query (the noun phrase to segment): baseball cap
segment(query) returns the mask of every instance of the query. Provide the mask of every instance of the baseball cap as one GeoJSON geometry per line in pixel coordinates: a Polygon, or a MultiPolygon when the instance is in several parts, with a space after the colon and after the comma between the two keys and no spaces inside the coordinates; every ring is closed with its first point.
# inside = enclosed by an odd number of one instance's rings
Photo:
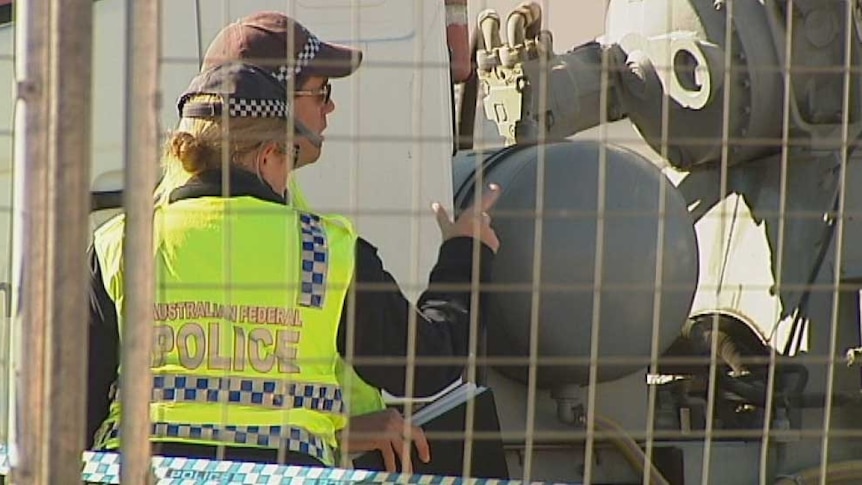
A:
{"type": "Polygon", "coordinates": [[[289,110],[285,88],[268,72],[254,65],[243,63],[232,63],[215,66],[197,75],[179,98],[177,106],[180,116],[187,118],[209,118],[222,116],[224,109],[227,108],[229,117],[268,117],[287,118],[289,110]],[[220,100],[201,102],[188,102],[193,96],[205,94],[219,96],[220,100]]]}
{"type": "MultiPolygon", "coordinates": [[[[184,118],[217,118],[222,116],[226,107],[229,118],[251,117],[256,118],[277,118],[286,119],[292,115],[291,108],[284,84],[274,77],[270,72],[252,64],[240,62],[216,65],[198,74],[179,98],[177,104],[179,115],[184,118]],[[221,99],[211,101],[190,101],[195,95],[215,95],[221,99]]],[[[294,118],[293,122],[295,134],[303,136],[316,146],[320,146],[323,138],[309,129],[300,121],[294,118]]]]}
{"type": "Polygon", "coordinates": [[[279,12],[271,11],[261,11],[240,19],[223,28],[209,46],[202,64],[202,71],[226,62],[241,61],[258,65],[268,70],[280,81],[284,83],[291,78],[313,76],[336,78],[348,76],[358,68],[362,59],[362,52],[357,49],[322,41],[300,23],[279,12]]]}

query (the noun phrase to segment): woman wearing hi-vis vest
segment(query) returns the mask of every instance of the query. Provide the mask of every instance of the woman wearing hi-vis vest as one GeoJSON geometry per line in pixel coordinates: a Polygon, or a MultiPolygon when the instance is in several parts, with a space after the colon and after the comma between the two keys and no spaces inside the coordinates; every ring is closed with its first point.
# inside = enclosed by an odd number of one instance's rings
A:
{"type": "MultiPolygon", "coordinates": [[[[276,76],[293,95],[296,119],[306,126],[315,127],[315,133],[320,134],[326,123],[320,119],[330,111],[328,99],[331,93],[315,97],[307,94],[331,88],[327,78],[348,76],[358,67],[363,53],[359,51],[322,42],[303,26],[279,12],[265,11],[252,14],[228,25],[219,32],[208,47],[201,64],[201,71],[219,64],[239,61],[255,64],[276,76]],[[295,67],[287,66],[288,58],[295,62],[295,67]],[[290,40],[293,40],[293,50],[288,54],[290,40]],[[326,67],[327,62],[337,65],[326,67]]],[[[350,418],[350,428],[358,432],[345,434],[353,448],[363,449],[374,443],[362,438],[362,431],[377,431],[404,426],[400,414],[391,410],[387,411],[380,389],[365,382],[350,365],[339,359],[336,365],[336,371],[350,418]]],[[[299,209],[311,210],[295,178],[291,178],[287,198],[289,204],[299,209]]],[[[320,155],[320,147],[306,139],[299,155],[298,165],[304,165],[316,161],[320,155]]],[[[385,443],[381,443],[388,468],[394,469],[394,456],[385,443]]],[[[385,383],[379,386],[397,394],[402,381],[393,389],[385,383]]],[[[169,180],[170,184],[162,185],[167,190],[178,182],[169,180]]],[[[446,382],[435,384],[429,381],[428,386],[445,386],[446,382]]],[[[417,438],[422,445],[424,436],[420,434],[417,438]]],[[[317,144],[322,144],[322,137],[317,140],[317,144]]]]}
{"type": "MultiPolygon", "coordinates": [[[[151,408],[153,452],[161,455],[214,458],[222,447],[224,459],[276,463],[282,450],[285,464],[335,466],[339,447],[350,453],[380,448],[394,468],[394,456],[401,454],[405,434],[412,435],[422,460],[428,460],[427,444],[419,429],[405,430],[390,413],[378,413],[350,425],[350,442],[339,442],[339,434],[349,420],[335,366],[346,351],[347,293],[353,292],[353,354],[358,358],[406,358],[408,320],[416,313],[416,356],[465,356],[468,337],[474,234],[481,240],[481,281],[486,281],[488,265],[499,244],[485,212],[494,204],[499,190],[493,186],[482,199],[482,218],[469,211],[453,222],[441,207],[434,206],[444,239],[427,289],[414,309],[403,296],[372,245],[357,236],[347,218],[299,209],[288,203],[287,184],[290,171],[317,159],[303,153],[309,146],[319,154],[319,137],[334,106],[327,90],[311,85],[343,71],[308,77],[303,89],[311,105],[289,107],[285,86],[268,72],[250,64],[225,64],[210,68],[194,79],[178,105],[182,121],[166,143],[165,178],[184,181],[160,195],[154,215],[156,302],[154,309],[153,388],[151,408]],[[301,123],[298,111],[317,105],[319,120],[301,123]],[[294,112],[295,146],[287,142],[288,116],[294,112]],[[222,189],[229,169],[229,191],[222,189]]],[[[117,389],[124,377],[117,370],[123,297],[122,215],[98,228],[90,254],[92,271],[88,417],[89,438],[96,449],[118,449],[121,412],[117,389]]],[[[430,395],[455,379],[463,366],[360,364],[353,367],[368,384],[403,395],[406,371],[415,372],[415,395],[430,395]]],[[[401,457],[404,471],[409,470],[409,457],[401,457]]],[[[355,64],[340,67],[352,72],[355,64]]]]}

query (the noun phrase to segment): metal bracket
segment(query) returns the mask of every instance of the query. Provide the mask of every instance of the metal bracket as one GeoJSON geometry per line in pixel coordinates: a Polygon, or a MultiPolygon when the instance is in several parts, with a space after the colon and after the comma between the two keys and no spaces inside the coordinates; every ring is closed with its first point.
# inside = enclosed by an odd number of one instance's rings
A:
{"type": "Polygon", "coordinates": [[[506,145],[515,144],[517,123],[521,120],[523,112],[523,92],[527,85],[521,62],[511,67],[496,66],[488,70],[479,70],[478,73],[485,95],[483,102],[486,118],[497,124],[499,134],[506,139],[506,145]]]}
{"type": "Polygon", "coordinates": [[[677,31],[666,34],[647,37],[634,33],[624,36],[619,44],[627,54],[632,55],[636,53],[646,54],[652,64],[665,92],[681,106],[695,110],[703,109],[720,90],[723,83],[723,52],[719,46],[698,39],[694,32],[677,31]]]}

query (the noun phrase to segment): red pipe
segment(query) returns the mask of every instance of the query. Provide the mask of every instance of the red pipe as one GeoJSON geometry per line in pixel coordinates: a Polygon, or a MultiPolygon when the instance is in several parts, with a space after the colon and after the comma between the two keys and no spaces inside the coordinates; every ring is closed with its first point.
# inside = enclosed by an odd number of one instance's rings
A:
{"type": "Polygon", "coordinates": [[[462,83],[469,79],[472,73],[468,28],[468,17],[467,0],[444,0],[446,9],[447,40],[451,56],[450,63],[453,83],[462,83]]]}

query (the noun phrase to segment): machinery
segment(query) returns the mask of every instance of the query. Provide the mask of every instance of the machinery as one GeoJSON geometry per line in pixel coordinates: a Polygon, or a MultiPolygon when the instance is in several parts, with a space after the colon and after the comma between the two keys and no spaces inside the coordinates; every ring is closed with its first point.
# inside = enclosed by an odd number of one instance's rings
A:
{"type": "MultiPolygon", "coordinates": [[[[437,232],[431,217],[417,217],[432,200],[445,200],[459,212],[469,206],[482,183],[498,182],[504,190],[491,216],[502,243],[484,305],[488,312],[466,377],[493,389],[511,478],[551,482],[685,484],[862,483],[862,321],[859,316],[862,275],[862,192],[851,189],[862,182],[858,145],[862,131],[862,4],[857,0],[609,0],[603,37],[558,54],[538,3],[525,3],[505,16],[488,9],[472,19],[474,76],[463,75],[463,51],[447,49],[444,2],[299,0],[287,9],[327,39],[362,45],[367,56],[362,75],[335,83],[339,106],[353,116],[333,117],[323,161],[299,174],[316,207],[355,214],[360,230],[376,243],[406,291],[415,297],[433,260],[437,232]],[[478,143],[496,138],[504,147],[478,143]]],[[[122,54],[125,6],[117,0],[95,1],[94,90],[93,210],[117,210],[122,188],[122,70],[113,59],[122,54]]],[[[285,0],[227,1],[220,6],[173,0],[163,3],[162,44],[177,50],[162,56],[161,94],[169,101],[196,70],[201,48],[229,18],[264,8],[284,8],[285,0]]],[[[0,62],[13,52],[9,25],[0,27],[0,62]]],[[[158,112],[164,128],[176,121],[169,102],[158,112]]],[[[0,152],[8,154],[11,140],[0,125],[0,152]]],[[[16,285],[0,281],[9,308],[16,285]]],[[[0,332],[4,349],[20,329],[0,332]]],[[[12,82],[11,68],[1,67],[0,82],[12,82]]],[[[0,275],[7,277],[14,265],[0,260],[0,275]]],[[[0,171],[0,182],[12,187],[10,171],[0,171]]],[[[108,214],[95,213],[94,226],[108,214]]]]}
{"type": "MultiPolygon", "coordinates": [[[[527,2],[503,19],[493,10],[479,14],[476,44],[477,86],[484,114],[509,147],[461,164],[481,167],[482,176],[508,187],[494,216],[504,241],[495,283],[522,283],[526,290],[495,300],[497,315],[486,345],[489,355],[533,355],[533,366],[497,366],[492,386],[500,393],[512,379],[550,391],[527,410],[535,413],[534,437],[559,429],[560,421],[588,432],[583,440],[589,445],[603,415],[617,420],[643,442],[673,483],[773,483],[785,476],[789,483],[858,483],[862,456],[860,390],[859,240],[857,183],[861,161],[856,151],[862,132],[862,84],[859,77],[862,7],[855,1],[610,0],[604,37],[556,55],[551,32],[541,31],[541,7],[527,2]],[[572,134],[627,119],[659,158],[654,167],[644,157],[608,143],[595,144],[572,134]],[[531,226],[504,215],[535,211],[539,215],[531,226]],[[558,421],[543,415],[554,402],[558,421]],[[539,258],[538,271],[527,269],[539,258]]],[[[571,476],[612,481],[615,465],[586,450],[584,463],[569,455],[571,476]]],[[[562,479],[545,458],[537,452],[532,465],[535,478],[562,479]]],[[[501,409],[504,425],[520,429],[524,411],[501,409]]],[[[527,391],[513,390],[513,395],[532,398],[527,391]]]]}

